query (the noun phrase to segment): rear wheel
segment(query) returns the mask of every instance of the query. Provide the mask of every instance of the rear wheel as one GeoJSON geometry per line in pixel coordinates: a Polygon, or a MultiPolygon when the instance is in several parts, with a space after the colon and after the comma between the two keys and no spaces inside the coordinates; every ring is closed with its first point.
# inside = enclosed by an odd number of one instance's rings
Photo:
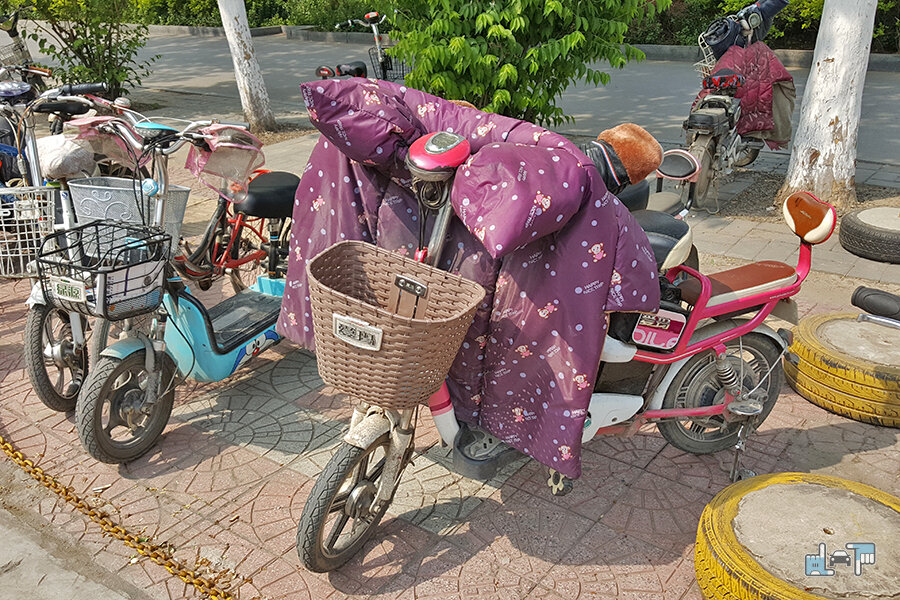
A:
{"type": "Polygon", "coordinates": [[[161,382],[160,387],[162,393],[151,404],[147,392],[151,378],[145,363],[145,350],[140,350],[122,359],[111,357],[102,357],[92,370],[76,407],[76,425],[81,442],[88,453],[98,461],[108,463],[125,463],[140,457],[151,449],[167,424],[172,409],[175,391],[174,364],[168,355],[162,354],[161,382]]]}
{"type": "MultiPolygon", "coordinates": [[[[765,392],[763,410],[756,419],[757,427],[768,416],[777,400],[784,376],[780,361],[782,352],[775,342],[765,335],[752,332],[726,343],[728,361],[738,374],[743,393],[747,393],[757,387],[765,392]],[[771,375],[765,377],[771,368],[771,375]]],[[[673,380],[663,400],[662,409],[706,407],[723,403],[725,391],[717,376],[714,352],[708,351],[694,356],[687,361],[673,380]]],[[[714,416],[664,420],[658,424],[659,431],[667,441],[680,450],[695,454],[713,453],[733,446],[737,442],[739,423],[727,423],[722,416],[714,416]]]]}
{"type": "Polygon", "coordinates": [[[353,557],[373,533],[388,507],[389,503],[377,507],[373,506],[378,488],[382,483],[386,454],[390,445],[390,438],[386,433],[364,449],[342,442],[317,480],[306,502],[297,531],[297,550],[301,561],[306,568],[315,572],[325,572],[337,569],[353,557]]]}
{"type": "MultiPolygon", "coordinates": [[[[699,177],[695,185],[694,202],[692,207],[705,207],[706,201],[714,174],[713,169],[713,156],[715,148],[715,142],[711,135],[696,135],[688,150],[696,159],[700,165],[700,170],[699,177]]],[[[682,204],[687,204],[690,190],[690,185],[686,184],[682,190],[682,204]]]]}
{"type": "Polygon", "coordinates": [[[50,409],[61,412],[67,412],[75,409],[77,400],[88,372],[88,353],[85,347],[78,348],[75,344],[68,313],[53,308],[46,305],[36,304],[28,309],[24,337],[24,357],[28,376],[39,399],[50,409]]]}

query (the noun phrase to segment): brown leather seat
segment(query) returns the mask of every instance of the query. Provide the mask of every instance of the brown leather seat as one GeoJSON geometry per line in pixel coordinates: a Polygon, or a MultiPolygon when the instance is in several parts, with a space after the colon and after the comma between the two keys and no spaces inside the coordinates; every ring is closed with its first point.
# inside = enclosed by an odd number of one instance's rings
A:
{"type": "MultiPolygon", "coordinates": [[[[707,305],[710,307],[744,298],[790,285],[796,281],[797,275],[794,267],[778,261],[761,261],[713,274],[708,276],[712,287],[711,296],[707,305]]],[[[700,280],[690,278],[679,284],[684,300],[692,304],[696,304],[701,292],[700,280]]]]}

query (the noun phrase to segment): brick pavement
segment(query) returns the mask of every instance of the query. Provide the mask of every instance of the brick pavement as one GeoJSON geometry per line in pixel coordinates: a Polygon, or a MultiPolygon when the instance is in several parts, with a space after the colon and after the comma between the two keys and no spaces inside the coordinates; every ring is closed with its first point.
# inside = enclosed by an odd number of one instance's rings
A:
{"type": "MultiPolygon", "coordinates": [[[[72,416],[50,412],[36,399],[24,372],[21,345],[28,282],[0,282],[0,431],[43,467],[137,532],[175,549],[175,555],[194,567],[227,572],[224,582],[238,599],[438,598],[579,599],[588,598],[699,599],[692,560],[696,524],[705,502],[726,485],[730,453],[695,457],[672,448],[651,426],[631,439],[601,438],[585,446],[583,477],[569,496],[554,499],[545,488],[543,467],[521,460],[487,483],[454,475],[429,418],[420,420],[415,463],[405,475],[393,507],[374,538],[350,564],[326,576],[303,571],[294,550],[295,527],[312,484],[337,443],[351,413],[345,401],[320,383],[312,356],[284,342],[224,383],[181,386],[170,423],[159,444],[149,455],[127,466],[101,465],[86,456],[78,442],[72,416]]],[[[900,495],[900,433],[851,421],[814,407],[785,387],[777,406],[750,443],[744,465],[760,472],[799,470],[845,476],[900,495]]],[[[37,487],[30,510],[92,557],[98,567],[161,600],[194,596],[186,585],[100,531],[37,487]]],[[[776,226],[710,216],[692,218],[705,269],[718,271],[744,259],[787,258],[793,252],[776,226]]],[[[852,288],[867,275],[897,293],[897,268],[857,263],[835,245],[814,251],[815,270],[799,298],[801,314],[846,309],[852,288]]],[[[211,198],[197,193],[187,221],[201,226],[211,198]]],[[[287,141],[271,153],[288,163],[299,159],[287,141]]]]}

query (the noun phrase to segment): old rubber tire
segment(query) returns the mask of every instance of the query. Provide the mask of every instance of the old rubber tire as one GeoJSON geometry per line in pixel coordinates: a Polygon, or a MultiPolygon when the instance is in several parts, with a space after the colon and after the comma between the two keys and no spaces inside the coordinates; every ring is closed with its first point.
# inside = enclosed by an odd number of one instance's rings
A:
{"type": "MultiPolygon", "coordinates": [[[[815,484],[852,493],[900,512],[900,499],[875,488],[860,483],[823,475],[800,473],[778,473],[749,478],[726,487],[713,498],[701,513],[695,548],[695,570],[698,583],[704,598],[708,600],[748,600],[752,599],[793,600],[818,600],[824,597],[808,592],[778,578],[761,566],[740,542],[734,530],[733,522],[740,509],[742,500],[749,494],[772,485],[815,484]]],[[[801,509],[798,518],[803,518],[801,509]]]]}
{"type": "Polygon", "coordinates": [[[24,337],[24,357],[26,370],[36,394],[43,404],[52,410],[60,412],[68,412],[75,409],[77,400],[87,375],[89,362],[87,348],[75,350],[70,328],[68,324],[69,314],[45,305],[37,304],[29,308],[26,318],[24,337]],[[49,341],[45,338],[45,327],[54,319],[58,319],[62,324],[59,333],[62,337],[61,344],[65,344],[69,355],[71,380],[67,385],[63,379],[57,379],[57,386],[52,383],[44,350],[49,341]]]}
{"type": "MultiPolygon", "coordinates": [[[[713,157],[715,153],[715,141],[710,135],[696,135],[688,150],[696,159],[700,165],[700,174],[696,183],[694,199],[691,208],[708,210],[705,205],[714,175],[713,162],[713,157]]],[[[687,205],[689,193],[689,183],[682,187],[682,204],[687,205]]]]}
{"type": "MultiPolygon", "coordinates": [[[[332,507],[345,482],[354,472],[363,459],[376,451],[380,447],[386,450],[390,440],[387,433],[377,439],[365,450],[342,441],[317,480],[306,501],[297,530],[296,548],[301,562],[308,570],[315,572],[327,572],[339,568],[352,558],[372,535],[390,503],[386,503],[371,518],[363,531],[345,547],[333,554],[329,554],[323,547],[323,539],[329,516],[333,513],[332,507]]],[[[351,491],[343,494],[350,495],[351,491]]]]}
{"type": "Polygon", "coordinates": [[[841,220],[839,235],[840,244],[849,252],[861,257],[881,262],[900,264],[900,208],[894,207],[873,207],[856,210],[846,214],[841,220]]]}
{"type": "Polygon", "coordinates": [[[812,315],[803,319],[794,330],[794,340],[790,350],[800,358],[796,367],[785,362],[785,369],[789,383],[799,394],[811,402],[829,411],[858,421],[886,426],[900,427],[900,364],[887,364],[868,354],[877,354],[877,345],[867,352],[861,347],[855,351],[867,356],[852,355],[853,349],[841,349],[831,342],[830,331],[859,330],[859,335],[841,337],[858,339],[859,343],[884,345],[888,352],[897,346],[900,333],[876,324],[857,322],[853,314],[812,315]]]}
{"type": "MultiPolygon", "coordinates": [[[[709,406],[723,400],[721,386],[716,376],[714,352],[708,351],[694,355],[686,362],[675,376],[665,394],[662,405],[662,409],[685,408],[709,406]]],[[[756,385],[764,374],[775,365],[765,386],[767,393],[762,412],[755,418],[757,426],[765,420],[777,401],[783,381],[783,371],[780,365],[781,349],[774,340],[763,334],[752,332],[726,343],[732,366],[739,368],[740,361],[734,355],[741,340],[745,354],[744,365],[757,365],[759,372],[744,371],[744,391],[756,385]],[[752,364],[746,359],[753,359],[752,364]]],[[[682,451],[695,454],[705,454],[717,452],[734,446],[737,441],[739,429],[737,423],[727,424],[721,416],[691,419],[667,419],[657,423],[658,430],[668,442],[682,451]]]]}
{"type": "MultiPolygon", "coordinates": [[[[117,392],[115,386],[127,373],[146,372],[144,350],[139,350],[121,359],[104,355],[91,370],[76,407],[76,428],[83,447],[92,457],[101,462],[113,464],[121,464],[137,459],[152,449],[168,422],[172,410],[175,392],[174,365],[172,359],[166,354],[162,354],[162,368],[161,373],[163,394],[161,394],[138,435],[124,441],[112,439],[103,426],[104,405],[108,402],[112,405],[114,398],[123,393],[120,386],[117,392]],[[108,397],[115,392],[113,398],[108,397]]],[[[134,391],[133,387],[124,392],[134,391]]]]}

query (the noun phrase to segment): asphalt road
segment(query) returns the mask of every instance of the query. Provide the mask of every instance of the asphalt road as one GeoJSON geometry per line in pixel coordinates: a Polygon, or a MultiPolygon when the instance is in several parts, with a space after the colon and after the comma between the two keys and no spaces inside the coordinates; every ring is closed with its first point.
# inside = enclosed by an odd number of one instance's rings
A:
{"type": "MultiPolygon", "coordinates": [[[[563,94],[559,105],[576,121],[557,127],[564,134],[591,135],[625,121],[633,121],[647,128],[662,141],[675,142],[680,139],[682,122],[699,87],[699,78],[688,62],[646,61],[630,64],[623,70],[612,71],[611,83],[604,88],[578,83],[563,94]]],[[[143,86],[156,91],[153,97],[165,106],[165,94],[178,93],[203,94],[193,106],[200,110],[239,113],[238,91],[234,82],[231,59],[225,39],[184,36],[159,36],[151,38],[141,56],[160,55],[151,75],[144,80],[143,86]]],[[[348,60],[368,60],[368,45],[308,42],[287,39],[280,35],[254,38],[254,44],[274,109],[279,116],[303,117],[304,112],[297,88],[299,83],[314,78],[314,69],[321,64],[333,64],[348,60]]],[[[872,71],[866,77],[859,135],[858,159],[900,165],[900,123],[896,108],[900,101],[900,73],[872,71]]],[[[795,124],[799,116],[800,102],[808,73],[807,69],[791,69],[798,89],[798,101],[794,116],[795,124]]]]}

